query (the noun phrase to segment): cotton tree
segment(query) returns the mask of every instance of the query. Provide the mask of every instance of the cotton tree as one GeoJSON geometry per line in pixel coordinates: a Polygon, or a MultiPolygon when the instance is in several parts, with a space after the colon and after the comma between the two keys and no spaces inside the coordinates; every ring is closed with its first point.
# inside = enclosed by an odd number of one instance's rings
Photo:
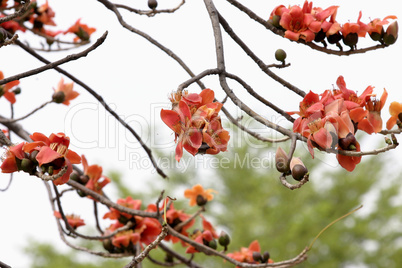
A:
{"type": "MultiPolygon", "coordinates": [[[[398,147],[397,135],[401,132],[402,105],[385,89],[379,91],[363,80],[358,81],[364,90],[349,90],[349,81],[341,73],[335,81],[328,81],[328,87],[335,82],[333,89],[323,89],[319,92],[298,88],[293,77],[281,77],[277,73],[281,69],[294,68],[287,58],[286,47],[273,51],[276,61],[268,63],[253,50],[253,45],[240,35],[225,14],[226,9],[233,9],[253,22],[254,27],[266,29],[271,41],[285,40],[299,44],[298,50],[311,49],[319,56],[348,57],[368,56],[376,50],[391,49],[398,36],[397,17],[393,15],[365,20],[360,11],[356,22],[338,20],[340,7],[335,5],[318,7],[307,1],[292,6],[287,3],[270,7],[264,17],[236,0],[229,0],[219,9],[212,0],[204,0],[204,15],[210,20],[203,27],[212,29],[209,39],[214,45],[215,64],[197,73],[192,70],[191,63],[179,57],[179,52],[173,51],[153,37],[137,28],[130,18],[173,16],[193,3],[180,2],[167,9],[158,8],[158,1],[148,1],[148,9],[141,9],[132,4],[120,4],[104,0],[96,2],[116,18],[120,26],[127,30],[126,35],[143,37],[148,43],[180,66],[189,75],[185,80],[177,79],[176,90],[166,89],[171,105],[160,110],[160,120],[173,132],[175,161],[180,162],[184,155],[208,155],[225,154],[231,142],[231,132],[221,121],[226,119],[237,128],[260,141],[278,146],[274,159],[278,181],[286,188],[292,190],[302,188],[314,174],[310,174],[302,159],[294,155],[296,147],[306,147],[312,159],[320,152],[335,156],[340,168],[353,172],[364,156],[385,153],[398,147]],[[299,98],[299,106],[289,110],[285,100],[273,94],[267,99],[243,73],[232,72],[232,62],[225,53],[225,48],[236,44],[239,55],[248,57],[257,67],[259,72],[299,98]],[[243,89],[265,110],[276,113],[281,120],[270,120],[253,106],[246,104],[245,97],[235,92],[234,87],[243,89]],[[360,133],[385,137],[382,147],[366,149],[359,141],[360,133]],[[238,118],[238,113],[248,116],[252,122],[272,131],[273,135],[264,135],[255,131],[238,118]],[[380,111],[389,107],[391,118],[383,118],[380,111]],[[205,83],[212,79],[216,82],[214,89],[205,83]],[[196,86],[200,87],[198,91],[190,90],[196,86]]],[[[289,260],[279,261],[260,249],[259,238],[239,249],[228,250],[231,235],[217,230],[206,215],[206,204],[213,201],[216,191],[212,189],[204,189],[201,182],[184,191],[184,197],[189,199],[188,206],[199,206],[194,214],[185,213],[186,207],[177,207],[177,199],[164,191],[153,197],[154,202],[144,205],[142,200],[125,195],[113,200],[105,193],[113,181],[103,174],[103,168],[85,157],[85,151],[71,150],[69,134],[56,130],[44,135],[40,129],[26,129],[23,124],[33,118],[36,113],[53,103],[68,106],[73,102],[79,102],[79,90],[85,91],[95,98],[113,118],[133,136],[142,148],[161,180],[169,180],[169,172],[161,166],[152,147],[147,144],[140,132],[115,111],[103,97],[100,90],[92,87],[83,78],[63,69],[61,65],[74,61],[80,62],[85,57],[101,50],[110,32],[98,33],[94,24],[90,26],[82,22],[85,18],[74,18],[67,30],[58,28],[55,22],[57,17],[49,2],[23,1],[5,1],[1,1],[0,35],[0,49],[16,46],[44,64],[36,68],[10,76],[5,65],[0,73],[1,97],[11,103],[11,116],[1,115],[0,122],[4,127],[0,133],[0,140],[5,149],[1,167],[2,173],[10,173],[9,186],[16,171],[43,180],[57,224],[61,240],[74,249],[109,258],[133,257],[126,267],[140,267],[143,260],[148,257],[156,264],[171,266],[182,263],[190,267],[203,267],[192,259],[192,254],[215,256],[238,267],[290,267],[305,261],[313,243],[289,260]],[[24,97],[24,88],[19,88],[19,82],[31,76],[41,77],[49,70],[54,70],[63,75],[50,98],[41,98],[42,104],[22,117],[14,118],[14,109],[24,97]],[[77,199],[82,197],[93,201],[93,211],[80,216],[64,209],[64,197],[75,191],[77,199]],[[100,241],[105,250],[99,251],[77,245],[66,237],[100,241]],[[84,234],[78,230],[91,215],[95,218],[95,227],[100,234],[84,234]],[[163,251],[170,257],[163,260],[153,260],[148,253],[156,248],[163,251]],[[58,52],[72,50],[72,54],[57,60],[47,60],[58,52]],[[98,215],[99,207],[106,207],[108,211],[103,215],[98,215]],[[184,251],[178,249],[171,244],[181,245],[184,251]]],[[[102,79],[117,79],[119,71],[110,67],[111,76],[102,79]]],[[[322,68],[323,63],[318,61],[316,68],[322,68]]],[[[83,122],[90,122],[91,118],[82,118],[83,122]]],[[[329,224],[335,219],[327,219],[329,224]]]]}

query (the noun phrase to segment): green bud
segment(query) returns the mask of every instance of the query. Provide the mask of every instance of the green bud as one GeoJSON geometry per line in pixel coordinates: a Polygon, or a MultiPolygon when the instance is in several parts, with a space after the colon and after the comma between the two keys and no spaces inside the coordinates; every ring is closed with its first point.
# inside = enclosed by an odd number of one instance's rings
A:
{"type": "Polygon", "coordinates": [[[285,60],[287,55],[286,56],[286,52],[282,49],[277,49],[275,53],[275,56],[276,60],[281,61],[283,64],[285,60]]]}
{"type": "Polygon", "coordinates": [[[218,241],[221,246],[226,247],[230,244],[230,240],[231,240],[229,235],[226,232],[222,231],[219,237],[218,241]]]}
{"type": "Polygon", "coordinates": [[[216,250],[217,248],[217,243],[215,239],[214,239],[210,241],[209,240],[208,245],[209,247],[216,250]]]}
{"type": "Polygon", "coordinates": [[[276,28],[280,28],[281,27],[280,23],[281,17],[278,15],[274,15],[272,19],[272,25],[276,27],[276,28]]]}
{"type": "Polygon", "coordinates": [[[14,89],[13,92],[16,96],[17,95],[21,93],[21,89],[22,88],[18,87],[14,89]]]}
{"type": "Polygon", "coordinates": [[[31,160],[27,158],[23,158],[25,159],[22,159],[21,164],[21,168],[24,172],[31,173],[35,167],[35,163],[31,160]]]}
{"type": "Polygon", "coordinates": [[[270,257],[270,255],[268,251],[265,251],[262,255],[262,263],[267,263],[269,261],[270,257]]]}

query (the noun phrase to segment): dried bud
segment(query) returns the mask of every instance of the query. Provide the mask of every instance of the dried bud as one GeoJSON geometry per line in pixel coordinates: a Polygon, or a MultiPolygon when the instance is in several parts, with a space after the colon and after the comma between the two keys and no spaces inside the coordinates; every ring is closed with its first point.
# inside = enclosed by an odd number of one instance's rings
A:
{"type": "Polygon", "coordinates": [[[308,172],[307,168],[305,166],[301,160],[301,159],[297,157],[293,157],[290,163],[290,167],[292,176],[295,180],[299,181],[303,179],[303,178],[308,172]]]}
{"type": "Polygon", "coordinates": [[[158,4],[156,0],[148,0],[148,7],[151,9],[155,9],[156,8],[158,4]]]}
{"type": "Polygon", "coordinates": [[[230,240],[231,240],[229,235],[226,232],[222,231],[219,237],[218,241],[221,246],[226,247],[230,244],[230,240]]]}
{"type": "Polygon", "coordinates": [[[285,51],[282,49],[277,49],[275,53],[275,56],[276,60],[281,61],[283,64],[285,60],[287,55],[285,51]]]}
{"type": "Polygon", "coordinates": [[[83,175],[79,177],[79,181],[78,182],[83,185],[86,185],[89,180],[89,176],[87,175],[83,175]]]}
{"type": "Polygon", "coordinates": [[[289,159],[285,151],[280,147],[278,147],[275,156],[275,162],[276,168],[279,172],[284,173],[288,172],[289,170],[289,159]]]}
{"type": "Polygon", "coordinates": [[[111,253],[115,252],[114,251],[114,247],[112,243],[111,239],[104,239],[102,243],[103,243],[103,245],[104,249],[111,253]]]}
{"type": "Polygon", "coordinates": [[[383,37],[383,40],[385,44],[390,45],[395,43],[398,37],[398,25],[397,21],[395,21],[389,25],[383,37]]]}
{"type": "Polygon", "coordinates": [[[358,41],[358,34],[356,33],[349,33],[343,40],[344,44],[352,48],[353,49],[356,45],[358,41]]]}
{"type": "Polygon", "coordinates": [[[52,97],[52,99],[54,102],[59,104],[64,102],[65,98],[65,96],[64,92],[60,91],[58,91],[54,93],[52,97]]]}
{"type": "Polygon", "coordinates": [[[14,89],[13,92],[16,96],[17,95],[21,93],[21,89],[22,88],[18,87],[14,89]]]}
{"type": "Polygon", "coordinates": [[[270,257],[270,255],[268,251],[265,251],[262,255],[262,263],[267,263],[269,261],[270,257]]]}
{"type": "Polygon", "coordinates": [[[201,195],[198,195],[196,198],[196,202],[198,206],[203,206],[209,201],[201,195]]]}
{"type": "Polygon", "coordinates": [[[262,257],[260,253],[255,251],[252,253],[253,260],[257,262],[261,262],[262,261],[262,257]]]}

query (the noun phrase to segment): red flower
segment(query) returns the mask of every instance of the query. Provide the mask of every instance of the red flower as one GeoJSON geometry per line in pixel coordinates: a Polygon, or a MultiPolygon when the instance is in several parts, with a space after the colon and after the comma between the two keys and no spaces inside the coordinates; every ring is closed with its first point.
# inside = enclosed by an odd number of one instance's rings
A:
{"type": "Polygon", "coordinates": [[[64,82],[63,78],[61,78],[58,84],[56,89],[54,89],[54,91],[53,100],[58,103],[63,103],[63,104],[68,106],[69,105],[71,100],[75,99],[79,94],[79,93],[73,90],[73,83],[64,83],[64,82]]]}
{"type": "Polygon", "coordinates": [[[64,34],[71,33],[73,33],[78,36],[74,38],[74,42],[77,42],[78,40],[87,41],[89,40],[91,34],[96,31],[96,28],[89,27],[85,24],[80,23],[80,20],[82,19],[78,19],[75,24],[65,31],[64,34]]]}
{"type": "MultiPolygon", "coordinates": [[[[194,236],[194,241],[200,244],[204,244],[204,245],[213,240],[214,238],[212,234],[209,230],[206,230],[202,232],[198,231],[194,236]]],[[[190,253],[195,253],[200,252],[192,246],[190,246],[186,249],[186,253],[192,254],[190,253]]]]}
{"type": "MultiPolygon", "coordinates": [[[[23,27],[17,22],[13,20],[9,20],[11,21],[7,21],[0,24],[1,27],[8,31],[12,34],[13,34],[18,30],[24,32],[27,30],[23,27]]],[[[0,13],[0,18],[5,17],[5,15],[1,14],[0,13]]]]}
{"type": "Polygon", "coordinates": [[[17,159],[21,160],[25,158],[25,155],[23,150],[22,149],[26,142],[22,142],[22,143],[12,146],[8,147],[4,160],[2,157],[2,162],[3,162],[0,168],[2,171],[2,173],[12,173],[19,170],[18,167],[17,163],[17,159]]]}
{"type": "Polygon", "coordinates": [[[136,233],[132,230],[128,230],[126,231],[122,231],[116,234],[112,239],[112,244],[116,247],[120,248],[125,247],[127,248],[130,244],[134,245],[139,242],[140,238],[140,234],[138,233],[136,233]]]}
{"type": "Polygon", "coordinates": [[[185,101],[181,100],[178,105],[178,111],[172,110],[161,110],[161,117],[164,123],[170,127],[175,133],[176,139],[178,138],[176,149],[176,160],[179,162],[183,154],[183,147],[190,153],[195,156],[202,143],[202,135],[200,131],[196,128],[192,126],[191,118],[192,119],[189,107],[185,101]]]}
{"type": "MultiPolygon", "coordinates": [[[[187,221],[191,216],[185,213],[181,210],[177,210],[175,209],[173,204],[172,203],[169,209],[166,213],[167,223],[173,228],[174,228],[181,223],[187,221]]],[[[195,219],[192,219],[179,230],[177,230],[177,231],[186,236],[188,236],[187,228],[188,229],[195,223],[195,219]]],[[[181,241],[184,246],[186,244],[178,238],[169,234],[163,239],[167,241],[172,241],[172,243],[176,243],[180,241],[181,241]]]]}
{"type": "MultiPolygon", "coordinates": [[[[19,85],[20,82],[18,80],[14,80],[14,81],[9,82],[4,85],[0,85],[0,97],[3,96],[11,103],[14,104],[16,101],[15,97],[15,93],[11,91],[10,90],[16,86],[19,85]]],[[[0,71],[0,80],[4,79],[4,75],[2,71],[0,71]]]]}
{"type": "MultiPolygon", "coordinates": [[[[89,167],[86,159],[84,155],[81,156],[81,157],[84,170],[84,175],[88,175],[89,179],[85,186],[95,192],[102,195],[103,193],[102,188],[106,185],[111,181],[108,177],[102,176],[102,172],[103,170],[101,166],[95,165],[90,165],[89,167]]],[[[87,196],[91,199],[93,197],[87,196]]]]}
{"type": "Polygon", "coordinates": [[[284,10],[281,17],[280,24],[285,30],[285,37],[291,40],[296,41],[303,39],[307,42],[313,41],[315,37],[315,33],[319,32],[321,29],[321,23],[315,20],[312,14],[310,13],[312,8],[312,4],[305,1],[303,9],[296,5],[291,7],[288,11],[284,10]]]}
{"type": "MultiPolygon", "coordinates": [[[[68,223],[71,227],[75,229],[81,226],[85,225],[85,223],[83,219],[82,220],[79,216],[72,214],[68,214],[70,215],[65,215],[67,219],[68,223]]],[[[54,216],[59,219],[62,219],[60,212],[56,211],[54,211],[54,216]]]]}
{"type": "Polygon", "coordinates": [[[62,167],[67,166],[67,171],[63,175],[63,176],[53,181],[55,185],[60,185],[66,183],[69,179],[69,177],[72,172],[72,164],[77,164],[81,163],[81,159],[79,155],[73,151],[68,149],[70,139],[63,133],[51,134],[48,139],[43,133],[34,132],[30,137],[33,141],[33,142],[25,144],[23,148],[24,152],[30,153],[37,149],[38,153],[36,159],[40,166],[45,165],[50,167],[58,173],[62,167]]]}
{"type": "Polygon", "coordinates": [[[390,119],[387,121],[386,126],[388,130],[392,129],[392,127],[397,123],[397,119],[401,121],[402,117],[402,103],[399,103],[395,101],[390,104],[389,111],[391,115],[390,119]]]}
{"type": "Polygon", "coordinates": [[[253,240],[255,241],[251,242],[248,248],[243,247],[239,250],[241,251],[236,251],[232,253],[228,253],[227,256],[236,260],[240,262],[253,263],[257,263],[253,258],[253,253],[256,252],[260,253],[260,246],[258,241],[257,240],[253,240]]]}
{"type": "MultiPolygon", "coordinates": [[[[142,201],[140,200],[135,200],[130,196],[129,196],[125,199],[119,199],[117,200],[117,204],[135,210],[139,210],[141,207],[142,201]]],[[[114,208],[110,208],[110,211],[105,214],[103,218],[104,219],[108,218],[112,220],[124,220],[120,217],[125,217],[125,220],[130,219],[133,217],[132,215],[122,212],[114,208]]]]}
{"type": "Polygon", "coordinates": [[[49,5],[47,0],[46,1],[46,3],[42,5],[38,8],[36,10],[37,16],[35,19],[31,18],[31,23],[34,23],[34,28],[36,24],[33,22],[36,21],[42,23],[42,24],[54,26],[56,25],[53,19],[55,17],[55,13],[49,5]]]}

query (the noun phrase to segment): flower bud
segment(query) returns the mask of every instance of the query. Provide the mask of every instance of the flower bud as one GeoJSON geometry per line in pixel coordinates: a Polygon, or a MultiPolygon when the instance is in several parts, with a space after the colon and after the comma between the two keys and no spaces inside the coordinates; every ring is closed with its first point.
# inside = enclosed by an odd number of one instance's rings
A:
{"type": "Polygon", "coordinates": [[[164,261],[165,259],[165,262],[169,263],[173,263],[174,259],[172,255],[167,253],[165,256],[164,261]]]}
{"type": "Polygon", "coordinates": [[[70,174],[70,179],[74,181],[79,182],[79,180],[80,176],[75,172],[74,172],[70,174]]]}
{"type": "Polygon", "coordinates": [[[221,246],[226,247],[230,244],[230,240],[231,240],[229,235],[226,232],[222,231],[219,237],[218,241],[221,246]]]}
{"type": "Polygon", "coordinates": [[[395,43],[398,37],[398,25],[397,21],[395,21],[389,25],[383,37],[383,40],[385,44],[390,45],[395,43]]]}
{"type": "Polygon", "coordinates": [[[277,49],[275,53],[275,56],[276,60],[281,61],[283,64],[287,56],[286,52],[282,49],[277,49]]]}
{"type": "Polygon", "coordinates": [[[19,87],[15,88],[12,92],[16,95],[20,94],[21,93],[21,89],[22,88],[19,87]]]}
{"type": "Polygon", "coordinates": [[[392,141],[387,137],[385,137],[385,141],[387,145],[392,145],[392,141]]]}
{"type": "Polygon", "coordinates": [[[281,16],[277,15],[274,15],[272,19],[272,25],[276,27],[277,28],[281,28],[280,24],[281,16]]]}
{"type": "Polygon", "coordinates": [[[4,28],[0,27],[0,43],[3,43],[7,38],[8,34],[6,30],[4,28]]]}
{"type": "Polygon", "coordinates": [[[212,240],[208,242],[208,247],[209,247],[216,250],[217,248],[217,243],[215,239],[212,240]]]}
{"type": "Polygon", "coordinates": [[[114,247],[112,243],[111,239],[104,239],[102,243],[105,250],[106,250],[111,253],[115,252],[114,251],[114,247]]]}
{"type": "Polygon", "coordinates": [[[158,4],[156,0],[148,0],[148,7],[151,9],[155,9],[156,8],[158,4]]]}
{"type": "Polygon", "coordinates": [[[285,151],[280,147],[278,147],[275,156],[275,162],[276,168],[279,172],[284,173],[288,172],[289,170],[289,159],[285,151]]]}
{"type": "Polygon", "coordinates": [[[35,167],[35,163],[31,160],[27,158],[23,158],[25,159],[22,159],[21,164],[21,168],[24,172],[31,173],[35,167]]]}
{"type": "Polygon", "coordinates": [[[290,167],[292,176],[295,180],[299,181],[303,179],[303,178],[308,172],[307,168],[305,166],[301,160],[301,159],[297,157],[293,157],[290,163],[290,167]]]}
{"type": "Polygon", "coordinates": [[[52,99],[54,102],[59,104],[64,102],[65,98],[65,96],[64,92],[60,91],[58,91],[54,93],[52,97],[52,99]]]}

